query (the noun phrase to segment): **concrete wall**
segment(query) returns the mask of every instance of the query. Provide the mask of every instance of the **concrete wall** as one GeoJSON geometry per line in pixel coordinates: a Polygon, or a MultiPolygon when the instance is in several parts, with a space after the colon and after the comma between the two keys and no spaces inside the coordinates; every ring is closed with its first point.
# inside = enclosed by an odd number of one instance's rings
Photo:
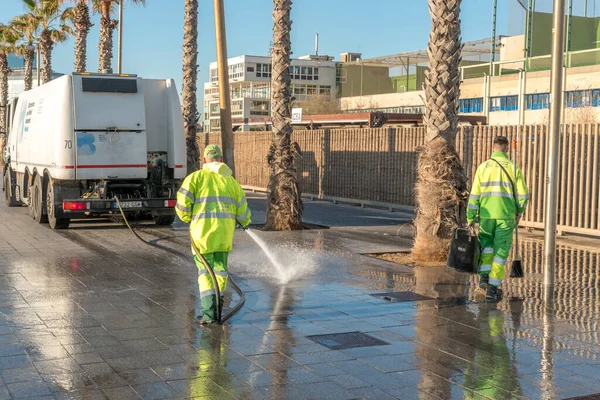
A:
{"type": "Polygon", "coordinates": [[[371,105],[375,105],[376,107],[381,108],[404,106],[412,106],[423,105],[422,96],[424,99],[424,91],[413,91],[415,92],[401,93],[394,93],[366,96],[360,96],[344,98],[341,99],[341,108],[344,110],[351,110],[363,108],[372,108],[371,105]]]}

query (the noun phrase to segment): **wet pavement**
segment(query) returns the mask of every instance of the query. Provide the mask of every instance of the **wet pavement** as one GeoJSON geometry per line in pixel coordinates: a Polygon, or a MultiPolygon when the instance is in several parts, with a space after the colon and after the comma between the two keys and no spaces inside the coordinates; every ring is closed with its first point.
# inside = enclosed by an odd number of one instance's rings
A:
{"type": "MultiPolygon", "coordinates": [[[[72,224],[72,228],[61,234],[33,223],[24,209],[0,209],[0,399],[34,398],[45,399],[156,399],[179,398],[220,399],[562,399],[600,393],[600,275],[598,268],[600,250],[559,245],[555,311],[545,312],[541,299],[542,243],[536,239],[524,239],[522,249],[526,278],[507,281],[504,300],[496,305],[485,304],[472,277],[441,268],[410,269],[359,254],[406,250],[411,242],[397,233],[410,215],[307,201],[307,223],[334,224],[335,228],[289,233],[260,233],[284,264],[292,282],[284,286],[253,242],[242,231],[236,233],[235,249],[230,258],[230,271],[247,296],[245,305],[226,325],[202,328],[194,322],[199,303],[195,268],[189,259],[178,258],[140,242],[119,223],[103,220],[72,224]]],[[[186,225],[179,224],[163,230],[150,225],[141,227],[141,235],[157,243],[188,253],[186,225]]],[[[262,223],[264,199],[259,196],[250,199],[257,223],[262,223]]],[[[227,292],[226,309],[239,299],[227,292]]]]}

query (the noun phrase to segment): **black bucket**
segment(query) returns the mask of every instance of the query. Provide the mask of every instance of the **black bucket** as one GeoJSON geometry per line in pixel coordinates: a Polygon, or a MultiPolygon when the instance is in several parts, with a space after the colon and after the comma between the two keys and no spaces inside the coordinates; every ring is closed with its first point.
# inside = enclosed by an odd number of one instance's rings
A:
{"type": "Polygon", "coordinates": [[[481,250],[479,241],[477,236],[472,230],[463,228],[457,228],[454,233],[450,246],[450,250],[447,263],[447,266],[456,270],[469,273],[477,273],[481,250]]]}

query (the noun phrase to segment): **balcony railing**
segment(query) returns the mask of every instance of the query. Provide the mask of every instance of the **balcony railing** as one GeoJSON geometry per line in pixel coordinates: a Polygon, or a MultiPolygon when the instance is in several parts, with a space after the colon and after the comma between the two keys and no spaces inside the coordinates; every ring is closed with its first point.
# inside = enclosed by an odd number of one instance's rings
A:
{"type": "MultiPolygon", "coordinates": [[[[461,79],[481,78],[487,75],[494,76],[502,76],[519,73],[520,69],[528,72],[549,71],[551,67],[551,55],[540,56],[511,60],[502,61],[491,63],[484,63],[466,66],[461,67],[461,79]]],[[[596,65],[600,65],[600,49],[589,49],[579,51],[565,52],[565,67],[570,68],[596,65]]]]}

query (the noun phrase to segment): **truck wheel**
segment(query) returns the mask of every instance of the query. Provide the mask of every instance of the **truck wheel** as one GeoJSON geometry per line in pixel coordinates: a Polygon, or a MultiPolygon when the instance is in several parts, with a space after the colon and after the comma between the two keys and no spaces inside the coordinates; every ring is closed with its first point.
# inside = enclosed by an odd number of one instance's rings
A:
{"type": "Polygon", "coordinates": [[[175,219],[175,215],[164,215],[160,216],[153,216],[154,221],[156,225],[161,226],[166,226],[171,225],[174,223],[175,219]]]}
{"type": "Polygon", "coordinates": [[[45,205],[43,189],[41,176],[37,175],[34,180],[33,188],[31,188],[30,207],[30,215],[32,214],[33,219],[40,224],[48,222],[48,219],[44,212],[45,210],[45,205]]]}
{"type": "Polygon", "coordinates": [[[12,186],[12,180],[11,178],[12,172],[10,168],[6,168],[4,175],[4,182],[3,186],[5,198],[6,205],[9,207],[16,207],[21,205],[17,200],[14,192],[14,188],[12,186]]]}
{"type": "Polygon", "coordinates": [[[46,203],[46,207],[48,214],[48,221],[50,226],[52,230],[63,229],[67,229],[70,223],[70,219],[66,218],[57,218],[55,215],[55,205],[54,186],[50,182],[47,188],[46,203]]]}

